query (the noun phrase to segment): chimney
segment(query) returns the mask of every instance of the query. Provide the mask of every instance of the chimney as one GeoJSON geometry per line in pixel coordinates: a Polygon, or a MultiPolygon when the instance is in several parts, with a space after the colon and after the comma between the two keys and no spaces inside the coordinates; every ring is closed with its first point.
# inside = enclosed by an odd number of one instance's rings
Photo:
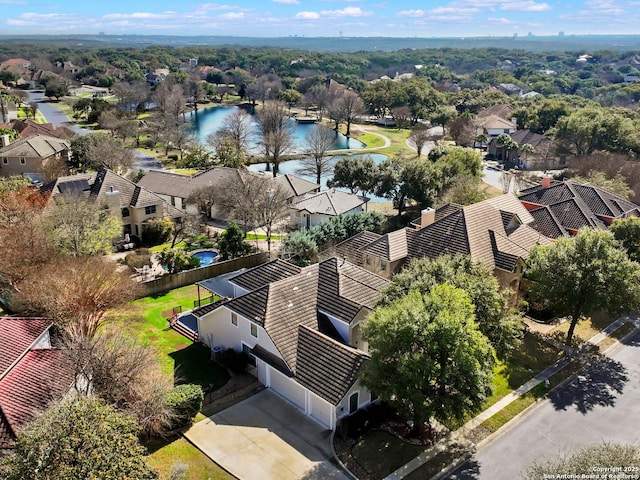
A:
{"type": "Polygon", "coordinates": [[[541,184],[542,188],[549,188],[551,185],[552,175],[546,173],[542,175],[542,180],[541,184]]]}
{"type": "Polygon", "coordinates": [[[516,117],[512,117],[511,120],[512,124],[516,125],[517,127],[518,119],[516,117]]]}
{"type": "Polygon", "coordinates": [[[435,209],[431,208],[426,208],[421,211],[420,227],[419,228],[421,229],[426,227],[434,223],[435,219],[435,209]]]}
{"type": "Polygon", "coordinates": [[[114,187],[110,185],[109,191],[105,192],[106,204],[110,210],[112,214],[119,218],[121,213],[120,202],[120,194],[118,190],[114,189],[114,187]]]}
{"type": "Polygon", "coordinates": [[[0,148],[3,148],[7,146],[11,143],[10,140],[10,138],[8,134],[5,134],[0,136],[0,148]]]}

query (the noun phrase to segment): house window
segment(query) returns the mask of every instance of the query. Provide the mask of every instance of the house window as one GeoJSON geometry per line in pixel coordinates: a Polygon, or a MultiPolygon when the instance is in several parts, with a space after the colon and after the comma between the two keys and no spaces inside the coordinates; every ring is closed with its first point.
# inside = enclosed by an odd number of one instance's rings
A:
{"type": "Polygon", "coordinates": [[[2,160],[2,164],[7,165],[9,162],[7,157],[3,157],[2,160]]]}
{"type": "Polygon", "coordinates": [[[247,345],[243,343],[242,346],[242,353],[247,356],[249,364],[250,364],[255,367],[256,365],[256,357],[252,354],[251,353],[251,348],[247,345]]]}
{"type": "Polygon", "coordinates": [[[258,336],[258,332],[257,325],[256,325],[252,323],[251,326],[251,336],[255,337],[256,339],[258,336]]]}
{"type": "Polygon", "coordinates": [[[145,214],[147,215],[151,215],[156,213],[156,205],[153,205],[145,207],[145,214]]]}
{"type": "Polygon", "coordinates": [[[238,324],[238,319],[237,314],[232,312],[231,315],[231,324],[235,326],[239,325],[238,324]]]}
{"type": "Polygon", "coordinates": [[[353,414],[354,413],[358,410],[359,398],[359,392],[354,392],[349,398],[349,414],[353,414]]]}
{"type": "Polygon", "coordinates": [[[26,159],[23,157],[21,157],[20,160],[20,164],[22,165],[26,165],[26,159]]]}
{"type": "Polygon", "coordinates": [[[128,208],[123,208],[121,212],[123,218],[125,218],[130,216],[130,212],[128,208]]]}

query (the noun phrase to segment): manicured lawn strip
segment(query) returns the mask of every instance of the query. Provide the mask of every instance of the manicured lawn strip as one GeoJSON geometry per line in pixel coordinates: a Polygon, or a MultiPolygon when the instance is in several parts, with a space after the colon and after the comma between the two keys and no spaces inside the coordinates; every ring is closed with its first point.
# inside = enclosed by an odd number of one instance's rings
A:
{"type": "Polygon", "coordinates": [[[636,328],[632,323],[626,323],[614,331],[608,336],[603,339],[598,345],[601,352],[604,351],[616,342],[624,337],[636,328]]]}
{"type": "Polygon", "coordinates": [[[469,414],[459,421],[451,420],[443,422],[451,431],[456,430],[477,415],[529,380],[535,375],[556,361],[562,356],[561,352],[542,340],[537,335],[527,332],[524,337],[521,345],[506,362],[499,361],[494,368],[493,393],[483,404],[479,410],[469,414]]]}
{"type": "Polygon", "coordinates": [[[384,146],[384,139],[374,134],[366,132],[368,133],[362,133],[353,137],[365,144],[365,148],[370,149],[374,148],[378,148],[384,146]]]}
{"type": "Polygon", "coordinates": [[[159,447],[148,456],[150,466],[151,466],[159,472],[161,480],[169,479],[172,465],[177,461],[181,461],[189,466],[185,480],[230,480],[234,478],[220,467],[212,461],[184,438],[178,438],[159,447]]]}
{"type": "MultiPolygon", "coordinates": [[[[580,321],[576,326],[574,333],[575,340],[581,343],[600,333],[605,328],[612,323],[615,319],[605,315],[598,315],[591,318],[587,318],[580,321]]],[[[549,332],[553,335],[559,335],[561,341],[564,339],[570,326],[570,322],[566,321],[549,332]]]]}
{"type": "Polygon", "coordinates": [[[388,432],[376,430],[371,432],[366,435],[355,444],[352,449],[352,456],[364,469],[368,471],[373,479],[381,479],[402,466],[414,458],[426,448],[424,446],[414,445],[404,442],[388,432]]]}
{"type": "MultiPolygon", "coordinates": [[[[245,239],[247,241],[262,240],[266,240],[267,238],[266,234],[265,234],[248,233],[245,239]]],[[[282,236],[273,234],[271,236],[272,241],[275,240],[280,240],[282,236]]]]}
{"type": "Polygon", "coordinates": [[[439,453],[429,461],[411,473],[403,477],[406,480],[423,480],[431,478],[454,461],[462,456],[465,452],[464,448],[457,445],[451,445],[445,450],[439,453]]]}
{"type": "Polygon", "coordinates": [[[513,418],[546,394],[549,390],[562,382],[578,371],[581,367],[580,363],[575,360],[572,363],[549,378],[549,387],[546,387],[543,382],[539,384],[527,393],[508,405],[503,409],[482,423],[478,428],[486,430],[487,435],[496,431],[513,418]]]}

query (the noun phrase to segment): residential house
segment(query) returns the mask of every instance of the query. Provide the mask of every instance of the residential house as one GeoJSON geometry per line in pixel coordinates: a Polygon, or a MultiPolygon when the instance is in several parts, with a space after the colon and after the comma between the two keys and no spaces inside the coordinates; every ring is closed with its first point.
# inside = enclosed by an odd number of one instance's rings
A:
{"type": "Polygon", "coordinates": [[[6,69],[10,67],[19,67],[25,69],[31,68],[31,64],[30,60],[25,59],[21,58],[10,58],[0,63],[0,70],[6,69]]]}
{"type": "Polygon", "coordinates": [[[26,119],[15,120],[7,124],[0,124],[0,127],[9,128],[17,131],[22,139],[33,135],[38,134],[64,139],[66,138],[65,130],[56,128],[55,124],[47,123],[41,124],[34,121],[33,119],[28,118],[26,119]]]}
{"type": "Polygon", "coordinates": [[[350,261],[386,278],[390,278],[413,259],[432,258],[447,254],[466,254],[490,267],[502,286],[518,290],[526,260],[533,245],[552,243],[550,239],[532,227],[535,219],[513,194],[505,194],[476,204],[465,206],[450,204],[437,209],[424,209],[419,220],[413,221],[412,226],[384,235],[379,235],[368,232],[349,239],[335,246],[335,255],[342,255],[350,261]]]}
{"type": "Polygon", "coordinates": [[[544,175],[541,184],[522,191],[519,200],[535,220],[530,226],[549,238],[557,238],[568,234],[575,235],[582,228],[606,229],[614,220],[634,216],[640,216],[640,207],[625,198],[599,187],[587,184],[581,184],[571,180],[563,181],[556,181],[544,175]]]}
{"type": "Polygon", "coordinates": [[[486,116],[479,116],[474,120],[478,130],[478,133],[484,133],[488,138],[496,137],[504,133],[511,134],[516,132],[517,128],[517,124],[515,120],[507,120],[494,114],[486,116]]]}
{"type": "Polygon", "coordinates": [[[308,194],[290,205],[292,223],[300,228],[309,228],[314,226],[333,217],[339,216],[345,214],[363,212],[369,199],[365,197],[363,197],[333,189],[308,194]]]}
{"type": "Polygon", "coordinates": [[[48,164],[58,161],[68,162],[71,155],[71,146],[68,140],[38,133],[33,135],[10,142],[8,135],[0,136],[0,176],[31,175],[38,176],[44,173],[48,164]]]}
{"type": "Polygon", "coordinates": [[[497,86],[498,90],[499,90],[508,95],[519,96],[521,96],[524,92],[524,90],[519,86],[515,84],[511,83],[501,83],[497,86]]]}
{"type": "Polygon", "coordinates": [[[51,193],[50,201],[70,198],[79,199],[104,205],[109,208],[123,223],[123,237],[133,237],[144,240],[144,227],[152,219],[167,217],[175,220],[184,215],[182,211],[168,204],[163,198],[148,190],[109,170],[105,169],[97,172],[60,177],[53,182],[43,187],[42,191],[51,193]]]}
{"type": "Polygon", "coordinates": [[[317,264],[303,268],[297,273],[280,263],[260,266],[246,272],[236,281],[252,289],[246,293],[222,303],[200,307],[192,312],[197,318],[199,339],[214,350],[231,348],[248,356],[251,370],[261,383],[297,407],[307,415],[328,429],[333,430],[338,420],[367,405],[376,398],[358,380],[360,369],[367,360],[367,346],[362,337],[362,324],[378,299],[380,290],[387,285],[387,281],[378,276],[344,260],[332,258],[317,264]],[[285,270],[280,275],[274,272],[281,268],[285,270]]]}
{"type": "MultiPolygon", "coordinates": [[[[185,201],[193,192],[205,187],[212,187],[216,189],[221,189],[234,182],[242,182],[248,175],[262,176],[272,182],[275,188],[279,188],[286,192],[289,203],[297,201],[307,194],[319,191],[320,186],[314,183],[290,174],[280,175],[274,178],[272,175],[263,173],[224,167],[213,167],[191,177],[157,170],[152,170],[146,173],[137,184],[142,187],[159,195],[169,203],[179,209],[192,212],[195,207],[189,208],[185,201]]],[[[228,212],[223,211],[214,205],[211,212],[211,217],[223,220],[229,220],[228,212]]]]}
{"type": "Polygon", "coordinates": [[[564,160],[556,157],[553,142],[551,138],[535,133],[528,129],[521,129],[509,134],[512,140],[520,147],[526,144],[533,146],[534,152],[529,154],[521,154],[520,148],[509,150],[505,150],[497,141],[497,137],[490,138],[487,148],[487,153],[497,160],[505,162],[508,165],[520,165],[526,169],[547,169],[560,167],[564,167],[564,160]]]}
{"type": "Polygon", "coordinates": [[[61,350],[52,346],[50,332],[53,322],[47,319],[36,318],[0,317],[0,451],[11,448],[18,436],[20,429],[30,422],[52,402],[56,401],[73,392],[74,380],[74,372],[61,350]]]}

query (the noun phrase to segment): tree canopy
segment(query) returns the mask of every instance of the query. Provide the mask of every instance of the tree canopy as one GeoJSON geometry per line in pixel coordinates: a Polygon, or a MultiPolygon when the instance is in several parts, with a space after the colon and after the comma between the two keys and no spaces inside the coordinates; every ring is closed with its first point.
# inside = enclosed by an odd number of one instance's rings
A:
{"type": "Polygon", "coordinates": [[[425,295],[417,291],[412,291],[387,305],[378,307],[370,316],[365,324],[364,333],[372,358],[363,370],[362,381],[371,390],[413,420],[415,428],[419,429],[433,417],[442,420],[462,418],[467,412],[477,409],[491,393],[494,358],[495,353],[488,340],[479,330],[475,321],[472,304],[468,295],[460,289],[447,284],[441,284],[434,287],[425,295]]]}
{"type": "Polygon", "coordinates": [[[522,335],[523,319],[520,313],[509,307],[509,291],[501,289],[490,268],[466,255],[444,255],[433,259],[425,258],[412,260],[401,272],[394,276],[390,284],[382,293],[379,305],[389,305],[414,290],[426,295],[438,284],[447,283],[466,292],[473,304],[475,317],[479,329],[489,340],[497,352],[498,356],[502,358],[519,345],[522,335]]]}
{"type": "Polygon", "coordinates": [[[570,327],[567,334],[566,344],[571,344],[575,328],[581,317],[604,310],[610,313],[618,313],[632,310],[640,305],[640,264],[630,260],[626,252],[610,231],[583,229],[574,238],[561,237],[552,245],[534,247],[530,255],[527,276],[531,281],[530,298],[558,315],[570,317],[570,327]]]}
{"type": "Polygon", "coordinates": [[[17,443],[15,452],[0,463],[0,472],[5,480],[47,479],[121,480],[125,478],[133,480],[151,480],[159,477],[146,463],[144,449],[138,442],[139,428],[133,418],[118,412],[95,397],[78,396],[55,404],[22,431],[17,443]]]}

